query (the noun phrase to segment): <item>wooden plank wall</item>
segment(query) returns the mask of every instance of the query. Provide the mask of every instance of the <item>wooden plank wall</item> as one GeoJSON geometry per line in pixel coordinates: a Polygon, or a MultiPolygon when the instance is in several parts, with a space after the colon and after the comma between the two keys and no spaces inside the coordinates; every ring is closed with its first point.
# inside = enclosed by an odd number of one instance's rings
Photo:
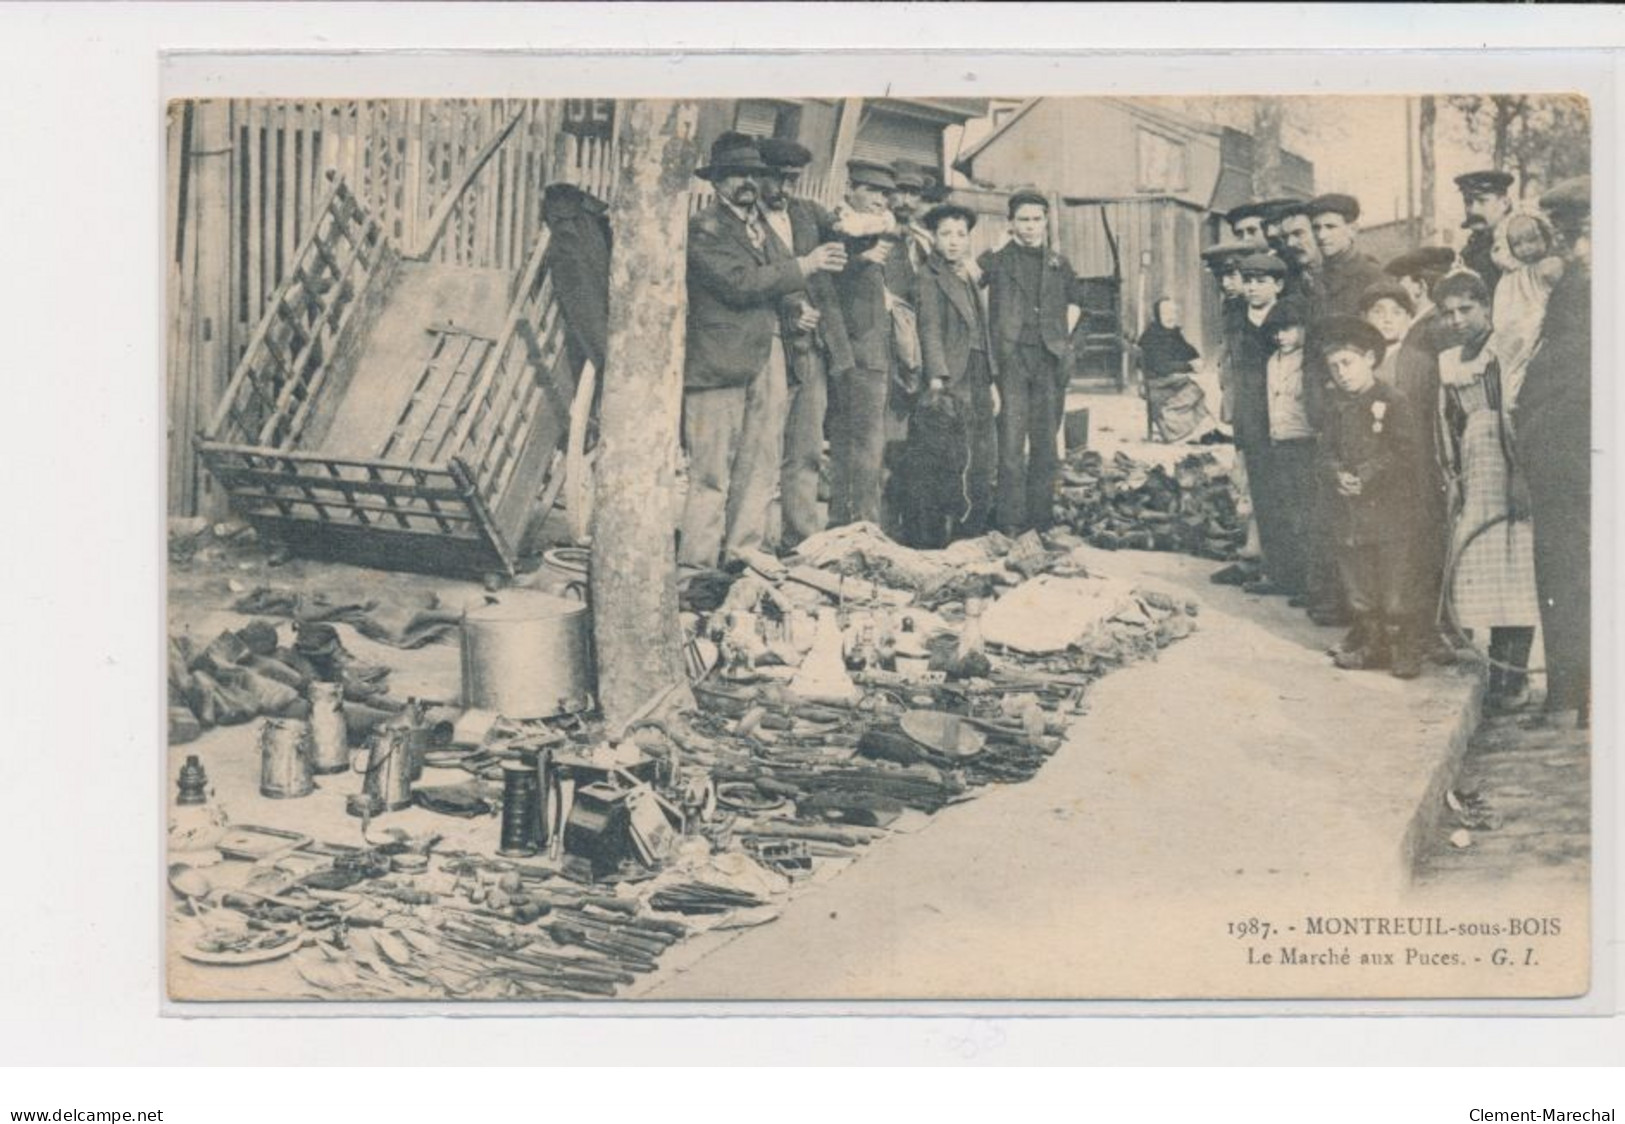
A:
{"type": "MultiPolygon", "coordinates": [[[[170,108],[168,131],[168,277],[169,513],[224,516],[224,495],[198,466],[192,437],[204,426],[316,214],[330,168],[339,172],[403,255],[415,249],[446,192],[458,185],[484,143],[519,112],[522,119],[453,211],[433,258],[437,261],[518,271],[540,228],[541,189],[550,181],[571,182],[607,201],[616,179],[612,140],[580,139],[558,130],[559,106],[553,102],[513,99],[279,101],[238,99],[174,102],[170,108]]],[[[832,207],[843,195],[841,177],[808,176],[797,192],[832,207]]],[[[713,199],[710,184],[696,178],[688,201],[691,214],[713,199]]]]}
{"type": "Polygon", "coordinates": [[[445,192],[461,182],[471,160],[490,136],[523,110],[521,122],[452,214],[436,260],[481,267],[517,269],[540,227],[540,191],[547,178],[549,119],[540,102],[509,99],[344,101],[204,100],[171,104],[168,125],[168,270],[169,512],[223,516],[224,497],[197,465],[192,437],[205,423],[312,221],[326,188],[325,171],[338,170],[403,253],[414,247],[445,192]]]}

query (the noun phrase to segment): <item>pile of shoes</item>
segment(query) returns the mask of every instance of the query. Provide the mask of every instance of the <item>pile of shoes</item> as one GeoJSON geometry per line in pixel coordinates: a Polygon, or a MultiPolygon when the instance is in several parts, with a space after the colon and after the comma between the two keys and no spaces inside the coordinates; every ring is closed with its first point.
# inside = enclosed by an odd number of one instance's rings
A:
{"type": "Polygon", "coordinates": [[[188,636],[170,637],[168,651],[168,686],[170,741],[175,744],[195,739],[204,729],[241,724],[260,716],[295,718],[309,717],[308,686],[314,681],[342,683],[347,719],[374,716],[380,721],[401,710],[404,704],[387,696],[389,668],[360,662],[344,648],[334,627],[323,623],[296,623],[293,645],[282,645],[276,625],[256,620],[238,631],[225,631],[199,650],[188,636]]]}
{"type": "Polygon", "coordinates": [[[1238,514],[1234,487],[1228,471],[1212,453],[1191,454],[1170,470],[1160,465],[1143,465],[1120,451],[1109,462],[1096,451],[1083,450],[1071,457],[1062,469],[1056,509],[1056,518],[1096,548],[1171,551],[1218,560],[1232,560],[1246,541],[1246,521],[1238,514]]]}

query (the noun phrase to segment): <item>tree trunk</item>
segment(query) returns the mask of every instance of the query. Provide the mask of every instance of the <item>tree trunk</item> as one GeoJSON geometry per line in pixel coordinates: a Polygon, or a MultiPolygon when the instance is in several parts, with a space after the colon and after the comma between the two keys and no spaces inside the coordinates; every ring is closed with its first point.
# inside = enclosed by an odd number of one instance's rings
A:
{"type": "Polygon", "coordinates": [[[1437,172],[1435,145],[1437,106],[1434,96],[1422,96],[1420,100],[1418,120],[1418,151],[1420,186],[1420,242],[1431,245],[1437,234],[1436,202],[1437,172]]]}
{"type": "Polygon", "coordinates": [[[1280,97],[1255,97],[1253,101],[1253,197],[1262,200],[1279,198],[1283,191],[1282,160],[1281,156],[1283,107],[1280,97]]]}
{"type": "Polygon", "coordinates": [[[674,533],[686,307],[687,198],[698,153],[699,108],[694,102],[627,100],[619,102],[618,179],[609,215],[615,240],[610,264],[609,331],[602,385],[590,568],[600,703],[611,727],[626,721],[639,707],[674,684],[687,691],[678,608],[674,533]]]}

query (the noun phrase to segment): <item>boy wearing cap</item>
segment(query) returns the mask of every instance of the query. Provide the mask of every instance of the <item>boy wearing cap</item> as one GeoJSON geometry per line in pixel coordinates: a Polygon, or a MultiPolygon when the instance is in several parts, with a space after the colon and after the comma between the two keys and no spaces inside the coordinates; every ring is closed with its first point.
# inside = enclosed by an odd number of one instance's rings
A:
{"type": "MultiPolygon", "coordinates": [[[[945,396],[964,428],[967,455],[954,459],[964,467],[951,481],[953,502],[946,536],[935,533],[943,529],[940,515],[915,546],[945,546],[949,538],[978,536],[987,530],[992,506],[996,445],[992,392],[991,344],[979,289],[969,269],[969,235],[977,220],[974,212],[962,206],[944,203],[930,209],[924,223],[933,233],[934,250],[920,271],[919,306],[920,339],[927,387],[921,409],[945,396]]],[[[938,473],[946,472],[948,465],[938,465],[938,473]]]]}
{"type": "Polygon", "coordinates": [[[821,244],[797,258],[779,242],[759,215],[757,176],[769,172],[753,140],[738,133],[724,133],[713,145],[710,163],[695,173],[715,184],[716,200],[690,220],[687,260],[687,300],[683,416],[684,442],[689,456],[689,489],[681,519],[679,560],[686,565],[716,567],[720,557],[744,558],[771,548],[771,512],[778,485],[786,411],[786,358],[780,334],[781,305],[785,298],[805,292],[809,276],[843,268],[846,254],[838,243],[821,244]]]}
{"type": "Polygon", "coordinates": [[[1257,524],[1266,578],[1246,584],[1247,591],[1261,594],[1298,592],[1291,586],[1297,569],[1290,535],[1284,537],[1279,498],[1283,493],[1271,432],[1269,363],[1277,348],[1273,330],[1267,323],[1281,296],[1286,267],[1274,254],[1254,252],[1240,259],[1245,307],[1227,344],[1233,395],[1233,431],[1236,447],[1245,459],[1246,485],[1257,524]]]}
{"type": "MultiPolygon", "coordinates": [[[[1261,326],[1274,345],[1266,366],[1268,438],[1267,455],[1254,455],[1260,473],[1254,503],[1272,590],[1296,597],[1304,593],[1307,579],[1306,529],[1315,483],[1316,432],[1310,421],[1304,394],[1304,353],[1308,308],[1299,297],[1283,297],[1272,305],[1261,326]]],[[[1255,584],[1251,592],[1263,591],[1255,584]]]]}
{"type": "Polygon", "coordinates": [[[993,364],[999,396],[996,518],[999,531],[1014,537],[1029,529],[1047,530],[1053,520],[1054,487],[1059,465],[1057,437],[1062,421],[1065,393],[1072,374],[1072,352],[1068,316],[1069,306],[1083,304],[1081,287],[1068,260],[1047,245],[1049,202],[1037,189],[1025,188],[1015,191],[1007,202],[1012,240],[980,259],[982,282],[989,291],[989,315],[994,348],[993,364]]]}
{"type": "Polygon", "coordinates": [[[1320,447],[1320,472],[1335,498],[1333,513],[1338,567],[1354,626],[1332,655],[1338,667],[1353,670],[1387,667],[1397,679],[1420,675],[1422,631],[1414,595],[1413,571],[1408,552],[1415,539],[1416,489],[1406,470],[1410,461],[1415,420],[1405,396],[1378,381],[1375,373],[1388,347],[1379,330],[1357,317],[1333,317],[1316,325],[1314,335],[1334,382],[1320,447]]]}
{"type": "Polygon", "coordinates": [[[1368,254],[1358,248],[1357,241],[1360,205],[1354,197],[1344,194],[1333,193],[1319,196],[1309,202],[1307,209],[1316,242],[1321,255],[1319,278],[1322,291],[1322,315],[1358,315],[1358,301],[1364,290],[1382,277],[1381,266],[1368,254]]]}
{"type": "MultiPolygon", "coordinates": [[[[830,381],[847,377],[856,365],[833,275],[822,271],[809,276],[804,302],[800,295],[792,296],[780,326],[789,356],[790,394],[780,481],[781,507],[780,550],[791,549],[806,537],[824,529],[825,521],[817,500],[824,445],[824,431],[830,381]],[[808,304],[816,317],[804,316],[808,304]],[[814,323],[810,329],[800,326],[809,319],[814,323]]],[[[834,217],[816,202],[791,194],[803,168],[812,160],[810,151],[796,142],[766,137],[759,142],[760,153],[772,171],[761,176],[761,210],[774,234],[796,255],[807,254],[832,235],[834,217]]]]}
{"type": "Polygon", "coordinates": [[[1459,175],[1454,181],[1463,196],[1464,216],[1462,228],[1469,231],[1469,237],[1461,252],[1462,263],[1481,277],[1492,299],[1502,271],[1495,263],[1493,252],[1495,227],[1512,212],[1512,204],[1509,193],[1513,178],[1509,173],[1495,170],[1480,170],[1459,175]]]}
{"type": "Polygon", "coordinates": [[[857,158],[848,163],[849,190],[844,204],[835,211],[836,228],[846,237],[847,265],[836,280],[855,366],[849,373],[832,379],[830,387],[831,487],[829,522],[832,527],[862,521],[881,523],[887,408],[893,359],[893,327],[885,280],[885,264],[896,235],[896,220],[887,207],[887,196],[896,186],[891,166],[857,158]]]}

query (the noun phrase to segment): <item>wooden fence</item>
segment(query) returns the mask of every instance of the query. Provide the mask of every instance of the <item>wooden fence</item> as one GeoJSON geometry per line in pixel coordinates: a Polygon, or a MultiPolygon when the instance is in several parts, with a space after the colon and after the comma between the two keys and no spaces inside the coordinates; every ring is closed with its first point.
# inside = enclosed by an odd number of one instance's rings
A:
{"type": "MultiPolygon", "coordinates": [[[[288,276],[319,212],[331,171],[339,175],[401,254],[484,268],[520,269],[541,228],[540,200],[547,182],[570,182],[607,202],[616,178],[613,139],[578,138],[561,130],[562,103],[527,99],[263,100],[181,101],[171,104],[168,125],[168,243],[169,510],[176,514],[224,515],[224,497],[197,464],[194,437],[206,427],[274,295],[288,276]]],[[[832,207],[842,197],[842,178],[808,176],[797,192],[832,207]]],[[[687,203],[692,214],[714,199],[710,183],[695,178],[687,203]]]]}

